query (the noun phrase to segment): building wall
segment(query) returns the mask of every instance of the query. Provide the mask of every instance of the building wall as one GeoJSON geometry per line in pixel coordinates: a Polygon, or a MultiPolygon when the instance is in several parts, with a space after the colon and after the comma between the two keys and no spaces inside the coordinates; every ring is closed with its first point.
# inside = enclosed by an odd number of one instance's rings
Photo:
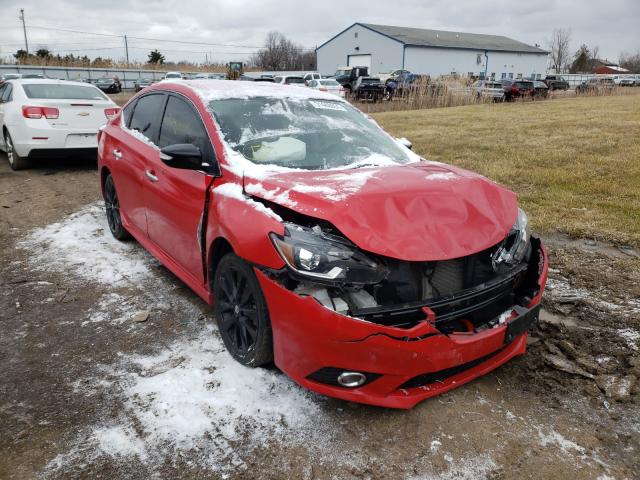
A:
{"type": "MultiPolygon", "coordinates": [[[[485,70],[485,58],[483,50],[470,50],[447,48],[413,47],[407,45],[405,53],[405,68],[415,73],[428,74],[433,77],[454,73],[461,74],[467,74],[472,73],[477,76],[485,70]],[[477,62],[480,53],[480,63],[477,62]]],[[[547,69],[547,54],[499,52],[488,51],[488,62],[487,75],[491,76],[495,72],[495,79],[502,79],[504,74],[506,78],[517,78],[519,73],[524,77],[529,77],[533,74],[544,76],[547,69]]]]}
{"type": "Polygon", "coordinates": [[[333,75],[338,67],[347,66],[348,55],[362,55],[371,54],[371,74],[377,74],[402,67],[403,44],[359,25],[353,25],[317,50],[317,70],[324,75],[333,75]],[[359,46],[359,50],[354,49],[359,46]]]}

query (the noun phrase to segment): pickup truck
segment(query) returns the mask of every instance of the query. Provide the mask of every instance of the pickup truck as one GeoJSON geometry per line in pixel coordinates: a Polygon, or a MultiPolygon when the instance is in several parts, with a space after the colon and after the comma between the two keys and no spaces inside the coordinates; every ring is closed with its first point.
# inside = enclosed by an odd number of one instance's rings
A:
{"type": "Polygon", "coordinates": [[[352,94],[354,99],[362,101],[365,100],[369,100],[375,103],[384,99],[386,90],[385,84],[377,77],[359,77],[353,85],[352,94]]]}
{"type": "Polygon", "coordinates": [[[352,91],[358,78],[361,77],[365,77],[369,76],[369,68],[365,66],[359,66],[357,67],[342,67],[337,69],[335,76],[335,80],[342,85],[342,86],[348,93],[352,91]]]}
{"type": "Polygon", "coordinates": [[[567,90],[570,88],[569,84],[562,76],[558,75],[547,75],[543,81],[546,84],[550,91],[557,90],[567,90]]]}

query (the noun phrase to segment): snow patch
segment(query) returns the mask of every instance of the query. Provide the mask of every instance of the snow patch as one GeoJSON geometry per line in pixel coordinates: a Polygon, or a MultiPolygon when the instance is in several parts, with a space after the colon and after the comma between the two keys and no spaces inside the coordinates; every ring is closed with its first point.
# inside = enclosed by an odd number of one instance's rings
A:
{"type": "Polygon", "coordinates": [[[585,454],[585,448],[572,441],[567,439],[559,433],[553,430],[550,431],[550,433],[546,434],[539,430],[538,435],[540,441],[540,445],[544,447],[551,445],[558,446],[563,452],[568,453],[571,451],[575,451],[581,454],[585,454]]]}
{"type": "Polygon", "coordinates": [[[239,184],[229,182],[216,187],[213,189],[213,193],[235,199],[245,203],[260,212],[280,222],[283,221],[281,217],[263,204],[253,200],[244,195],[242,188],[239,184]]]}
{"type": "Polygon", "coordinates": [[[131,135],[137,139],[150,146],[157,150],[161,149],[156,145],[148,138],[144,134],[139,131],[135,129],[130,129],[125,125],[121,123],[120,127],[124,131],[131,135]]]}
{"type": "Polygon", "coordinates": [[[29,263],[35,270],[69,272],[84,279],[106,284],[114,284],[119,282],[138,283],[147,278],[150,272],[149,267],[157,262],[134,242],[127,243],[118,241],[111,235],[102,202],[96,202],[85,207],[60,221],[32,231],[23,239],[17,243],[17,247],[30,250],[29,263]]]}
{"type": "Polygon", "coordinates": [[[288,190],[277,187],[273,190],[268,190],[260,183],[255,184],[249,184],[245,185],[245,191],[250,194],[259,196],[260,197],[274,202],[283,206],[291,208],[295,207],[297,203],[289,198],[289,192],[288,190]]]}
{"type": "Polygon", "coordinates": [[[627,345],[633,350],[638,350],[638,346],[640,339],[640,332],[637,331],[630,328],[625,329],[621,329],[617,330],[617,334],[626,341],[627,345]]]}
{"type": "Polygon", "coordinates": [[[487,455],[470,458],[462,458],[456,461],[450,456],[446,455],[444,458],[450,465],[446,471],[438,474],[433,473],[408,477],[406,480],[481,480],[491,478],[491,474],[497,467],[496,463],[487,455]]]}

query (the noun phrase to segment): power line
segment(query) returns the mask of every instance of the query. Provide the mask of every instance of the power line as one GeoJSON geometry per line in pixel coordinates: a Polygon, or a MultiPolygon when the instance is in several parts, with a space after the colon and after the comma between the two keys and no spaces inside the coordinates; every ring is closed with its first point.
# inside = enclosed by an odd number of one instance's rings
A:
{"type": "MultiPolygon", "coordinates": [[[[263,46],[231,44],[226,44],[206,42],[198,42],[175,40],[144,37],[130,36],[126,36],[130,39],[142,40],[149,41],[171,43],[193,45],[224,47],[246,48],[249,49],[261,49],[265,47],[263,46]]],[[[111,34],[94,32],[90,32],[78,30],[64,29],[54,27],[36,26],[30,26],[30,28],[80,34],[101,36],[122,38],[124,35],[111,34]]],[[[313,48],[299,47],[299,50],[316,50],[313,48]]]]}

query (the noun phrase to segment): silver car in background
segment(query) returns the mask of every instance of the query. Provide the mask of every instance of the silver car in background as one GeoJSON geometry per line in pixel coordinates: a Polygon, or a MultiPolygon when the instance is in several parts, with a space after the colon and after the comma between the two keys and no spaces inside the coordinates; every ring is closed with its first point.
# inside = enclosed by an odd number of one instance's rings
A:
{"type": "Polygon", "coordinates": [[[472,84],[472,88],[474,93],[480,98],[487,98],[491,99],[495,101],[504,101],[505,97],[505,93],[502,85],[500,82],[488,80],[478,80],[472,84]]]}

